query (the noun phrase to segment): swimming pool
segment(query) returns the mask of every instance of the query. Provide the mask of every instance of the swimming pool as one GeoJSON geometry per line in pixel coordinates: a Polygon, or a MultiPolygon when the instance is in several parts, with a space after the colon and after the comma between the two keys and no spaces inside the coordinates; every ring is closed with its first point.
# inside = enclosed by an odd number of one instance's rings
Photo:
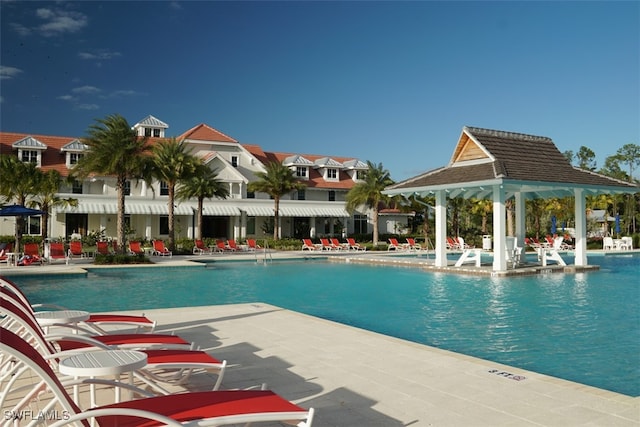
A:
{"type": "Polygon", "coordinates": [[[634,396],[640,395],[640,290],[637,284],[640,256],[600,256],[589,262],[601,265],[601,271],[576,274],[557,274],[502,278],[463,276],[427,272],[418,269],[330,263],[319,261],[278,262],[265,265],[252,263],[217,263],[208,268],[174,267],[152,268],[91,269],[87,280],[84,276],[46,277],[13,277],[33,302],[51,302],[94,311],[144,309],[254,302],[263,302],[373,331],[478,357],[634,396]]]}

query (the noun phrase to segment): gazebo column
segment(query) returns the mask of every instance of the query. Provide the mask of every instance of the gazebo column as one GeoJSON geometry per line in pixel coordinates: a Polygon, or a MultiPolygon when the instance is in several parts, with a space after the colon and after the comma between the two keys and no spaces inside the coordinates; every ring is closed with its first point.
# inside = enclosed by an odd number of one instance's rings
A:
{"type": "Polygon", "coordinates": [[[506,222],[505,191],[501,184],[493,185],[493,226],[494,234],[493,238],[494,242],[494,246],[493,271],[507,271],[506,252],[506,222]]]}
{"type": "Polygon", "coordinates": [[[435,237],[436,241],[435,248],[435,266],[439,267],[443,267],[447,266],[446,240],[447,236],[447,224],[446,201],[446,194],[444,190],[440,190],[435,193],[435,237]]]}
{"type": "Polygon", "coordinates": [[[585,196],[583,190],[578,188],[574,188],[575,210],[575,233],[576,237],[575,242],[575,266],[584,266],[588,265],[587,254],[587,238],[586,205],[585,196]]]}
{"type": "Polygon", "coordinates": [[[519,247],[525,247],[524,240],[526,232],[526,203],[525,198],[523,193],[517,192],[515,195],[515,235],[519,247]]]}

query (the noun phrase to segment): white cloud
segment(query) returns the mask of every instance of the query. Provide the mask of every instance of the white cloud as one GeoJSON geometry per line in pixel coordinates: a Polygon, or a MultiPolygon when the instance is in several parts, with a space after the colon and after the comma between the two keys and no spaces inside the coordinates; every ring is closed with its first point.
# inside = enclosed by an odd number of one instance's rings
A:
{"type": "Polygon", "coordinates": [[[86,86],[77,87],[72,89],[71,91],[76,94],[89,95],[93,94],[97,94],[101,92],[101,89],[98,88],[93,86],[85,85],[86,86]]]}
{"type": "Polygon", "coordinates": [[[100,108],[99,105],[95,104],[79,104],[74,108],[84,110],[96,110],[100,108]]]}
{"type": "Polygon", "coordinates": [[[0,80],[11,79],[15,77],[19,74],[23,71],[19,69],[18,68],[5,66],[0,65],[0,80]]]}
{"type": "Polygon", "coordinates": [[[36,10],[36,16],[48,22],[46,22],[38,27],[44,36],[53,36],[65,33],[74,33],[85,27],[89,23],[86,15],[78,12],[57,10],[45,8],[40,8],[36,10]]]}
{"type": "Polygon", "coordinates": [[[121,52],[112,52],[102,49],[100,49],[93,52],[79,52],[78,56],[82,59],[89,60],[109,60],[121,56],[121,52]]]}
{"type": "Polygon", "coordinates": [[[74,102],[78,99],[77,98],[72,96],[73,95],[63,95],[56,98],[62,100],[67,101],[74,102]]]}

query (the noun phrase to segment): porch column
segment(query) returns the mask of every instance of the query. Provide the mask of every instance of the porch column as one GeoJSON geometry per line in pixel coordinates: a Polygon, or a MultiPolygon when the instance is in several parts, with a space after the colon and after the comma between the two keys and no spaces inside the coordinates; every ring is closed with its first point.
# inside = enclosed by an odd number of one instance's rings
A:
{"type": "Polygon", "coordinates": [[[317,233],[316,232],[316,217],[310,217],[309,221],[310,231],[310,238],[315,238],[317,233]]]}
{"type": "Polygon", "coordinates": [[[517,192],[515,195],[515,235],[519,247],[525,247],[524,240],[526,232],[526,201],[523,193],[517,192]]]}
{"type": "Polygon", "coordinates": [[[233,219],[233,239],[238,241],[241,237],[240,224],[240,217],[236,216],[232,217],[233,219]]]}
{"type": "Polygon", "coordinates": [[[448,265],[447,258],[446,245],[447,233],[446,194],[444,190],[438,190],[435,195],[435,266],[440,267],[444,267],[448,265]]]}
{"type": "Polygon", "coordinates": [[[493,186],[493,228],[494,232],[493,241],[494,239],[493,268],[494,271],[507,271],[506,252],[506,218],[505,195],[504,188],[499,184],[493,186]]]}
{"type": "Polygon", "coordinates": [[[151,240],[152,236],[151,223],[151,216],[149,215],[145,215],[145,237],[147,240],[151,240]]]}
{"type": "Polygon", "coordinates": [[[586,209],[586,203],[583,189],[576,188],[574,189],[575,209],[575,233],[576,237],[575,242],[575,260],[574,262],[576,266],[584,266],[588,265],[587,254],[587,232],[586,209]]]}

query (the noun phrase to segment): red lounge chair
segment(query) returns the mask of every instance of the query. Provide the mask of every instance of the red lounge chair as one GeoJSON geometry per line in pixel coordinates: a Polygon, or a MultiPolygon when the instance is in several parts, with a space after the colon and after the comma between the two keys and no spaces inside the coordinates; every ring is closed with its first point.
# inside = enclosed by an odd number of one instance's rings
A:
{"type": "Polygon", "coordinates": [[[167,249],[164,244],[163,241],[159,240],[154,240],[153,243],[154,253],[155,255],[172,257],[172,252],[167,249]]]}
{"type": "Polygon", "coordinates": [[[227,246],[229,250],[233,251],[237,251],[240,250],[235,241],[236,240],[228,240],[227,242],[227,246]]]}
{"type": "MultiPolygon", "coordinates": [[[[187,379],[193,369],[203,369],[217,374],[218,378],[213,387],[214,391],[220,386],[226,367],[226,361],[221,361],[212,357],[204,351],[187,349],[139,349],[147,356],[147,363],[138,377],[161,393],[168,394],[157,382],[178,382],[187,379]],[[163,372],[153,372],[161,369],[163,372]]],[[[14,322],[9,326],[18,331],[30,340],[43,356],[54,359],[65,355],[65,351],[71,350],[76,354],[78,349],[92,351],[96,349],[114,349],[96,341],[92,341],[77,335],[64,336],[60,335],[53,339],[46,337],[35,317],[26,313],[23,306],[15,306],[21,303],[13,298],[3,290],[1,296],[1,311],[14,322]],[[65,344],[70,342],[84,344],[89,343],[89,347],[77,346],[70,348],[65,348],[65,344]],[[61,349],[61,353],[56,353],[54,345],[58,345],[61,349]]]]}
{"type": "Polygon", "coordinates": [[[399,251],[408,249],[408,245],[406,244],[400,244],[397,240],[396,238],[389,238],[389,242],[388,251],[394,250],[399,251]]]}
{"type": "Polygon", "coordinates": [[[258,245],[257,244],[255,239],[247,239],[248,251],[257,251],[255,250],[260,249],[262,248],[258,245]]]}
{"type": "MultiPolygon", "coordinates": [[[[177,349],[190,349],[193,344],[176,335],[162,334],[150,334],[145,333],[141,334],[129,333],[131,334],[112,334],[87,336],[83,335],[74,335],[73,338],[59,340],[58,345],[62,351],[82,349],[94,347],[102,347],[107,346],[117,348],[177,349]]],[[[30,313],[30,308],[25,306],[10,293],[4,286],[0,290],[1,309],[4,313],[10,315],[23,319],[30,318],[32,322],[37,323],[35,316],[30,313]]],[[[88,333],[85,329],[74,325],[61,325],[73,330],[81,330],[88,333]]]]}
{"type": "Polygon", "coordinates": [[[194,254],[198,253],[200,255],[207,254],[211,254],[212,250],[204,244],[203,240],[199,239],[194,240],[194,245],[193,252],[194,254]]]}
{"type": "MultiPolygon", "coordinates": [[[[144,316],[113,314],[90,314],[89,318],[83,322],[89,326],[92,330],[101,335],[108,333],[99,326],[103,325],[117,325],[134,326],[142,331],[151,332],[155,329],[156,322],[151,320],[144,316]]],[[[29,309],[31,313],[35,313],[34,309],[61,310],[67,310],[68,308],[52,304],[30,304],[27,298],[17,285],[8,279],[0,276],[0,288],[5,288],[16,296],[16,300],[29,309]]]]}
{"type": "Polygon", "coordinates": [[[43,261],[40,255],[39,248],[39,244],[35,243],[24,243],[24,254],[19,261],[18,259],[17,265],[21,266],[25,266],[34,264],[38,264],[42,265],[43,261]]]}
{"type": "Polygon", "coordinates": [[[0,261],[6,261],[8,265],[9,261],[10,263],[9,257],[7,254],[12,252],[12,243],[0,243],[0,261]]]}
{"type": "Polygon", "coordinates": [[[347,238],[347,241],[349,245],[349,249],[352,250],[362,251],[366,251],[366,247],[362,246],[358,243],[356,242],[354,238],[347,238]]]}
{"type": "Polygon", "coordinates": [[[64,420],[64,424],[84,420],[87,426],[94,413],[98,426],[133,426],[166,424],[170,422],[191,422],[202,420],[204,425],[242,424],[265,421],[301,421],[297,425],[301,427],[311,427],[314,411],[302,408],[268,390],[244,390],[193,392],[145,398],[93,408],[83,412],[74,402],[45,359],[26,341],[8,329],[0,328],[3,339],[0,345],[0,351],[16,362],[6,366],[10,375],[18,377],[18,381],[11,381],[3,392],[21,402],[12,409],[18,411],[28,409],[34,399],[38,399],[38,407],[60,408],[69,418],[64,420]],[[32,389],[23,389],[22,384],[32,384],[32,389]],[[49,393],[39,393],[45,387],[49,393]]]}
{"type": "Polygon", "coordinates": [[[138,241],[132,241],[130,242],[129,243],[129,253],[132,255],[144,255],[144,251],[141,246],[141,243],[138,241]]]}
{"type": "Polygon", "coordinates": [[[412,250],[421,250],[422,248],[420,244],[416,243],[414,238],[406,238],[407,244],[409,249],[412,250]]]}
{"type": "Polygon", "coordinates": [[[101,255],[109,255],[112,253],[109,251],[109,247],[108,242],[104,241],[98,241],[97,243],[96,241],[97,249],[97,253],[101,255]]]}
{"type": "Polygon", "coordinates": [[[331,244],[327,238],[320,238],[320,243],[322,251],[323,250],[333,250],[335,249],[331,244]]]}
{"type": "Polygon", "coordinates": [[[305,249],[310,251],[314,251],[322,248],[322,245],[315,244],[310,240],[312,239],[303,239],[303,245],[301,250],[304,251],[305,249]]]}
{"type": "Polygon", "coordinates": [[[49,251],[48,262],[51,263],[51,262],[61,260],[68,264],[68,259],[66,255],[63,243],[57,242],[50,242],[49,245],[49,251]]]}
{"type": "Polygon", "coordinates": [[[224,241],[220,240],[217,240],[216,245],[216,251],[219,252],[225,252],[232,251],[232,249],[227,246],[224,241]]]}
{"type": "Polygon", "coordinates": [[[446,249],[451,250],[457,250],[461,249],[458,240],[451,237],[447,237],[447,240],[446,245],[447,245],[446,249]]]}
{"type": "Polygon", "coordinates": [[[345,244],[338,242],[340,241],[336,238],[330,238],[330,242],[332,246],[333,249],[341,250],[346,249],[348,249],[348,245],[346,242],[345,244]]]}
{"type": "Polygon", "coordinates": [[[71,241],[69,244],[68,254],[68,258],[71,259],[74,257],[84,258],[85,254],[82,247],[82,242],[80,241],[74,240],[76,241],[71,241]]]}

